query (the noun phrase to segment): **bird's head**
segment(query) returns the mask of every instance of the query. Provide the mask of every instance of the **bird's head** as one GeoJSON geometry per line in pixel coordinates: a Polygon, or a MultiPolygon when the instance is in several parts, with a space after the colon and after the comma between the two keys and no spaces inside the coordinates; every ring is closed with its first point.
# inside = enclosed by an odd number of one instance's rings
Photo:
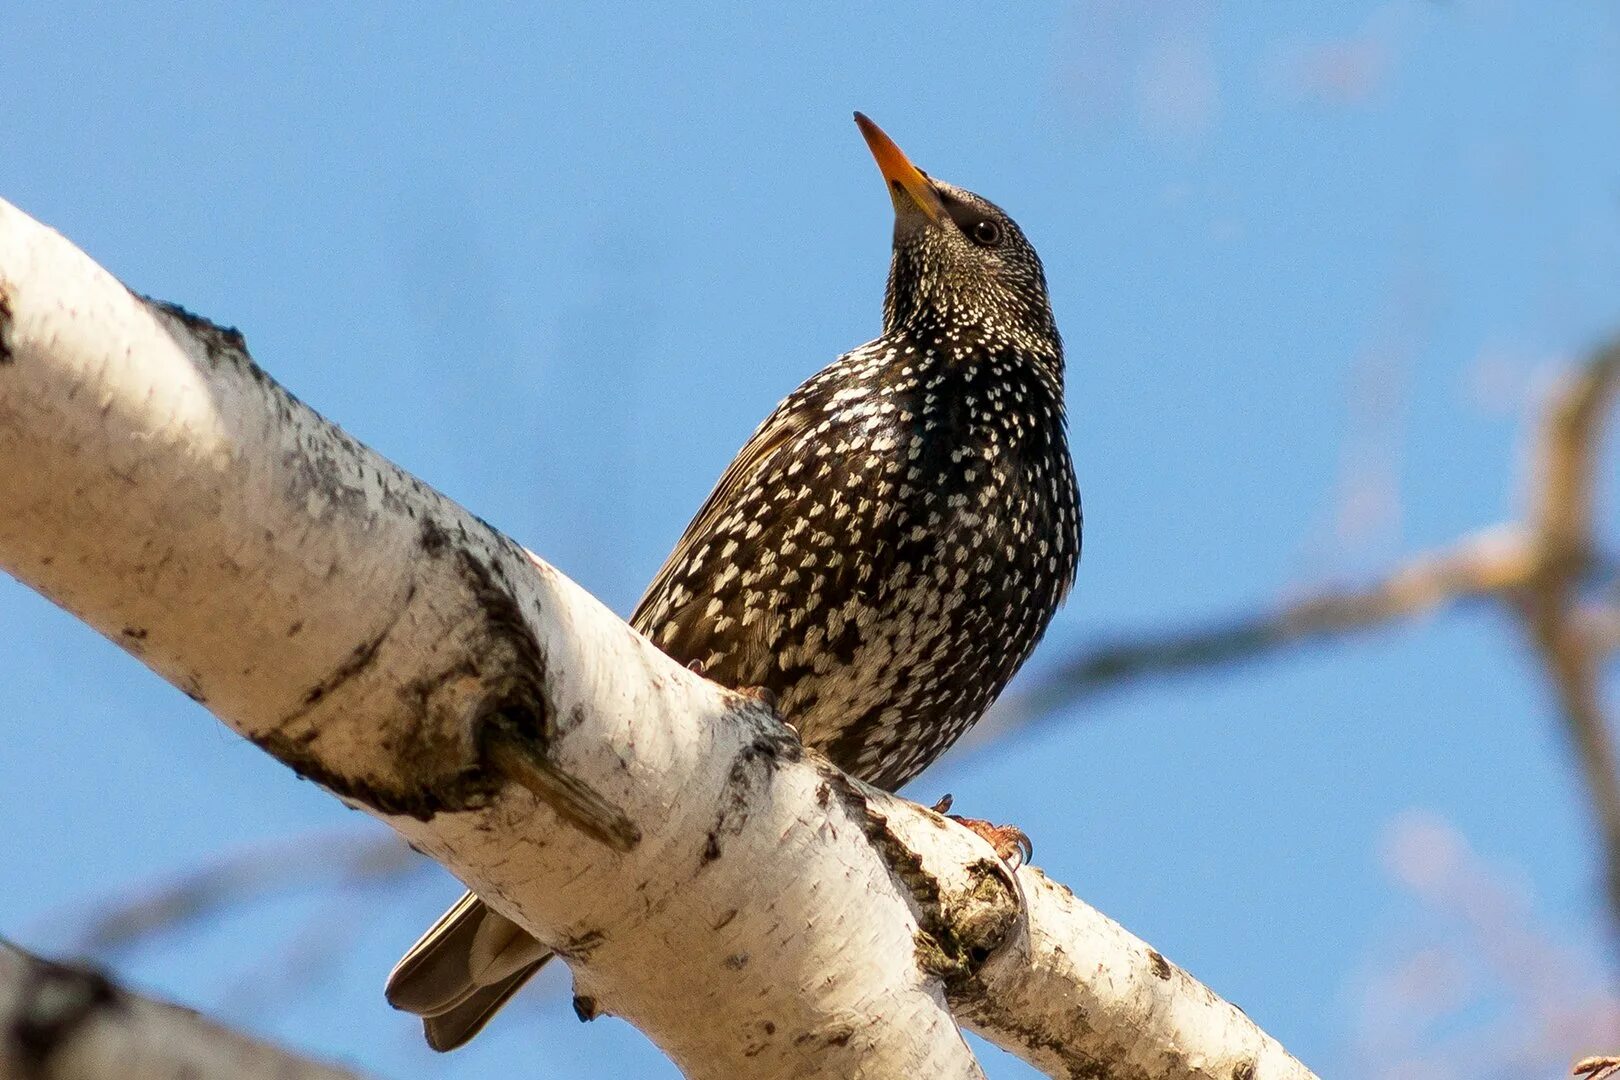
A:
{"type": "Polygon", "coordinates": [[[916,167],[878,126],[858,111],[854,117],[889,187],[896,214],[892,258],[884,308],[885,332],[957,330],[970,327],[991,341],[1000,341],[1056,360],[1061,357],[1061,341],[1052,316],[1042,262],[1015,222],[997,206],[976,194],[929,176],[916,167]]]}

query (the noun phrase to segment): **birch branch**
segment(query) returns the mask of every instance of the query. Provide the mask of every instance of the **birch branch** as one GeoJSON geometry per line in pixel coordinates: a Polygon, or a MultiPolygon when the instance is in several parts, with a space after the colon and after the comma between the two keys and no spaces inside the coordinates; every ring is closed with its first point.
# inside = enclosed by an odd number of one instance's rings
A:
{"type": "Polygon", "coordinates": [[[570,963],[582,1016],[611,1011],[639,1027],[691,1077],[980,1076],[952,1009],[1013,1051],[1069,1076],[1139,1077],[1145,1060],[1172,1063],[1151,1076],[1301,1078],[1312,1075],[1253,1025],[1189,978],[1139,985],[1143,948],[1008,873],[980,838],[935,813],[855,782],[803,748],[762,702],[714,686],[671,661],[565,577],[315,414],[255,366],[239,334],[134,295],[61,238],[0,201],[0,506],[0,566],[94,626],[263,749],[356,807],[382,819],[570,963]],[[1063,986],[1102,1014],[1052,1016],[1049,1003],[1063,986]],[[1048,962],[1058,951],[1091,959],[1085,972],[1048,962]],[[1020,892],[1044,899],[1025,912],[1020,892]]]}
{"type": "Polygon", "coordinates": [[[120,987],[98,971],[48,962],[0,939],[0,1077],[33,1080],[189,1080],[227,1076],[239,1080],[359,1080],[356,1073],[311,1061],[269,1044],[242,1035],[181,1007],[140,996],[120,987]]]}

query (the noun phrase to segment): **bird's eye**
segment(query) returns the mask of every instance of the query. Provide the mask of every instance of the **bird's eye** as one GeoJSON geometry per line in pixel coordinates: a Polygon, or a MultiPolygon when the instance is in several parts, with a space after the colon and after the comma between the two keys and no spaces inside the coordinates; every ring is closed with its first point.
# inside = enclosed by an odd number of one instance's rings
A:
{"type": "Polygon", "coordinates": [[[993,246],[999,243],[1002,237],[1002,230],[998,223],[988,219],[982,219],[973,225],[970,235],[975,242],[983,246],[993,246]]]}

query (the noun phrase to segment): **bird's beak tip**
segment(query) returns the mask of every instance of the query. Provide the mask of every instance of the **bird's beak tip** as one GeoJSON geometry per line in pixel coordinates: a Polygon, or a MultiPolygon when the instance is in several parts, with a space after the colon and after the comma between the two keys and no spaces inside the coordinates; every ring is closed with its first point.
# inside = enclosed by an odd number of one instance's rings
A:
{"type": "Polygon", "coordinates": [[[908,204],[913,205],[934,224],[944,219],[944,208],[939,196],[925,175],[912,163],[887,134],[864,114],[856,110],[854,118],[883,176],[889,184],[897,212],[904,212],[908,204]]]}

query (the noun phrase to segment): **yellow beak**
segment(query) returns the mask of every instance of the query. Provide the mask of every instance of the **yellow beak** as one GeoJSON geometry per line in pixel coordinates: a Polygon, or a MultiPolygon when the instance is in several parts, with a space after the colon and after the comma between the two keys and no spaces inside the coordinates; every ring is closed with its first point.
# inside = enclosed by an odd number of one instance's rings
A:
{"type": "Polygon", "coordinates": [[[903,212],[909,202],[914,205],[935,225],[944,219],[945,213],[943,203],[924,173],[914,166],[894,142],[874,123],[862,113],[855,112],[855,120],[888,184],[897,212],[903,212]]]}

